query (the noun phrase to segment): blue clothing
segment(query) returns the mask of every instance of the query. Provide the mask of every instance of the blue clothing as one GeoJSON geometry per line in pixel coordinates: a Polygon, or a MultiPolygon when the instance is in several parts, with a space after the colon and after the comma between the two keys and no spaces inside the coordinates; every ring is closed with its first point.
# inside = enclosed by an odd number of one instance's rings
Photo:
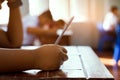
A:
{"type": "Polygon", "coordinates": [[[120,23],[118,24],[117,25],[115,31],[116,29],[116,35],[117,37],[116,38],[114,50],[114,54],[113,58],[114,58],[116,62],[118,62],[120,58],[120,23]]]}

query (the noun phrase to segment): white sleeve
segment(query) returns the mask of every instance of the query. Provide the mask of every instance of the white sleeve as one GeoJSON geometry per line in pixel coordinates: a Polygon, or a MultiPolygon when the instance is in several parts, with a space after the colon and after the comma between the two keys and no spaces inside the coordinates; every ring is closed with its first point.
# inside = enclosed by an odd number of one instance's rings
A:
{"type": "Polygon", "coordinates": [[[108,31],[113,24],[114,26],[117,22],[117,17],[114,15],[109,13],[109,14],[106,15],[103,23],[103,29],[106,31],[108,31]]]}

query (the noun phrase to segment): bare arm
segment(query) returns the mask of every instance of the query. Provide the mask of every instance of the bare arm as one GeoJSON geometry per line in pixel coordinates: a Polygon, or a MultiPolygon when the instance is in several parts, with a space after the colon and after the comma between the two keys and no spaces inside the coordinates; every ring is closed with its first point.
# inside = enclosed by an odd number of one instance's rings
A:
{"type": "Polygon", "coordinates": [[[13,8],[11,9],[10,7],[10,14],[8,26],[8,30],[9,31],[5,32],[1,30],[0,31],[0,47],[2,47],[7,48],[5,47],[9,48],[13,48],[20,47],[22,43],[23,36],[22,25],[20,11],[18,6],[17,8],[13,8]]]}
{"type": "Polygon", "coordinates": [[[34,54],[31,52],[34,50],[27,50],[13,49],[6,49],[0,48],[0,73],[13,72],[26,70],[31,69],[33,68],[34,58],[34,54]]]}
{"type": "Polygon", "coordinates": [[[11,72],[21,71],[30,69],[34,69],[49,70],[54,70],[59,69],[60,65],[68,58],[66,54],[67,53],[65,49],[62,47],[57,45],[49,44],[50,45],[46,45],[42,46],[39,48],[32,50],[15,49],[8,49],[0,48],[0,73],[4,73],[11,72]]]}
{"type": "Polygon", "coordinates": [[[28,33],[30,34],[42,36],[47,35],[56,35],[56,33],[57,29],[53,28],[53,29],[44,30],[43,28],[35,27],[36,28],[28,27],[27,30],[28,33]]]}

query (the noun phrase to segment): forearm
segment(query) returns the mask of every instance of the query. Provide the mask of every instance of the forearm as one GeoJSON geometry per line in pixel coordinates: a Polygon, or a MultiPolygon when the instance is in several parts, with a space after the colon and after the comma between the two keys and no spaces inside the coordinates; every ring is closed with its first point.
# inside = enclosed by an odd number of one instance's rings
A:
{"type": "Polygon", "coordinates": [[[29,50],[15,49],[6,49],[0,48],[0,73],[14,72],[27,70],[30,69],[34,69],[49,70],[54,70],[59,69],[60,65],[68,58],[66,54],[67,53],[65,49],[60,46],[52,44],[49,44],[45,45],[33,50],[29,50]]]}
{"type": "Polygon", "coordinates": [[[19,7],[15,8],[10,8],[10,15],[9,19],[8,28],[7,34],[10,45],[8,46],[15,47],[20,47],[22,43],[23,37],[22,23],[21,18],[19,7]]]}
{"type": "Polygon", "coordinates": [[[27,30],[28,33],[35,35],[40,35],[38,36],[42,35],[40,36],[47,35],[56,35],[56,31],[58,30],[54,29],[45,30],[41,28],[35,28],[29,27],[27,30]]]}
{"type": "Polygon", "coordinates": [[[2,49],[4,48],[0,49],[0,73],[13,72],[26,70],[35,68],[34,67],[34,56],[35,56],[33,52],[35,51],[33,50],[21,50],[17,49],[19,50],[15,49],[17,50],[13,49],[2,49]]]}

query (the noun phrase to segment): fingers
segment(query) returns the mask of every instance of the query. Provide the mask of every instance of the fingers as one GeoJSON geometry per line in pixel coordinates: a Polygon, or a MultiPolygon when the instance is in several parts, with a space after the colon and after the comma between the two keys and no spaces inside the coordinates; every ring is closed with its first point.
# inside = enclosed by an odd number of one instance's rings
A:
{"type": "Polygon", "coordinates": [[[61,50],[65,53],[67,53],[67,50],[63,47],[59,45],[55,45],[60,48],[61,48],[61,50]]]}
{"type": "Polygon", "coordinates": [[[67,53],[67,51],[64,47],[60,46],[60,47],[64,53],[67,53]]]}
{"type": "MultiPolygon", "coordinates": [[[[65,61],[68,59],[67,52],[67,50],[63,47],[58,45],[56,46],[60,47],[60,55],[62,59],[62,61],[65,61]]],[[[62,62],[62,63],[63,63],[64,62],[62,62]]]]}
{"type": "Polygon", "coordinates": [[[60,50],[60,56],[62,60],[62,61],[66,61],[68,58],[67,54],[64,52],[62,51],[64,50],[60,50]]]}
{"type": "Polygon", "coordinates": [[[61,53],[61,56],[63,61],[66,61],[68,59],[67,52],[67,51],[64,47],[60,46],[61,50],[60,49],[61,53]]]}
{"type": "Polygon", "coordinates": [[[49,45],[58,47],[60,51],[60,56],[62,60],[62,61],[66,61],[68,58],[67,54],[67,50],[63,47],[59,45],[51,44],[47,44],[49,45]]]}

